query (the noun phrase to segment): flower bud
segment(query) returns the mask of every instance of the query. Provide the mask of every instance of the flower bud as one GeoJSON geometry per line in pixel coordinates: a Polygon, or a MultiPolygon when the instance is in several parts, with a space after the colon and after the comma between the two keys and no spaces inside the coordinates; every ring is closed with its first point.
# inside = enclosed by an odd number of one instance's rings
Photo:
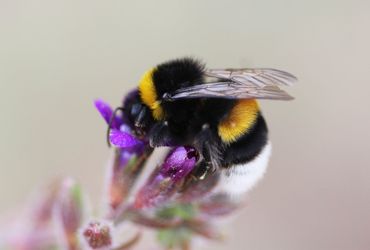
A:
{"type": "Polygon", "coordinates": [[[134,207],[137,208],[153,207],[170,199],[176,192],[180,184],[184,179],[192,170],[195,166],[198,157],[195,149],[188,147],[177,147],[170,152],[160,168],[153,172],[147,183],[141,188],[135,198],[134,207]]]}
{"type": "Polygon", "coordinates": [[[83,228],[82,232],[82,236],[86,244],[92,249],[109,249],[112,245],[112,227],[109,223],[105,222],[98,221],[89,222],[87,226],[83,228]]]}

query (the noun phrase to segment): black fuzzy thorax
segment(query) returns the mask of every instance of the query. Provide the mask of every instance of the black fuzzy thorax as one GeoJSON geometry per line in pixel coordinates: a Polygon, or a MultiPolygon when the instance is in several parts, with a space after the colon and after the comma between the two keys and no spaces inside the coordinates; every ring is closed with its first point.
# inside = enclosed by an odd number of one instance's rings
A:
{"type": "Polygon", "coordinates": [[[180,88],[192,86],[198,84],[202,82],[204,77],[204,71],[205,67],[200,61],[190,58],[183,58],[179,59],[173,60],[157,65],[153,73],[153,82],[154,82],[157,94],[160,98],[165,93],[170,93],[180,88]]]}
{"type": "MultiPolygon", "coordinates": [[[[166,62],[157,66],[153,73],[153,82],[155,86],[158,98],[162,97],[166,93],[171,93],[181,88],[193,86],[202,83],[204,80],[204,65],[200,62],[191,58],[183,58],[166,62]]],[[[174,132],[184,131],[182,132],[187,132],[187,127],[189,120],[193,118],[195,113],[196,113],[200,103],[200,99],[184,99],[171,102],[162,102],[161,106],[165,110],[166,118],[173,126],[171,128],[177,130],[174,132]]]]}

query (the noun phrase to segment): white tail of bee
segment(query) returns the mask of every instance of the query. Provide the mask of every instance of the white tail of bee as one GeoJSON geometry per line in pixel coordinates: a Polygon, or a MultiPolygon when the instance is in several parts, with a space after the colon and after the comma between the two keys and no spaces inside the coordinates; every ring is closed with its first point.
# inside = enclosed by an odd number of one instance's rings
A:
{"type": "Polygon", "coordinates": [[[271,153],[272,147],[270,142],[268,142],[259,155],[252,160],[246,163],[235,165],[227,169],[222,170],[219,183],[217,187],[214,191],[216,193],[225,193],[229,194],[232,198],[238,198],[254,187],[257,183],[263,176],[266,171],[268,163],[271,153]]]}

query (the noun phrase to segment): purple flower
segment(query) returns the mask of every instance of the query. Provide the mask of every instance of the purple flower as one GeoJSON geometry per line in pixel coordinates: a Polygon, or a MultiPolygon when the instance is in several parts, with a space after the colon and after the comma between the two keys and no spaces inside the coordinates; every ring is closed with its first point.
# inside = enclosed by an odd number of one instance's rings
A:
{"type": "Polygon", "coordinates": [[[134,137],[134,136],[127,132],[122,131],[117,129],[111,129],[109,136],[110,143],[115,146],[121,148],[131,148],[135,146],[143,144],[142,143],[142,142],[134,137]]]}
{"type": "MultiPolygon", "coordinates": [[[[125,123],[124,115],[118,116],[116,115],[113,120],[109,137],[111,144],[117,147],[114,152],[113,160],[108,169],[108,180],[106,180],[106,202],[108,206],[108,218],[113,218],[118,217],[124,208],[125,204],[124,204],[138,176],[142,170],[145,162],[152,150],[146,142],[137,138],[133,135],[132,130],[129,125],[125,123]]],[[[113,110],[108,104],[101,100],[98,100],[94,102],[97,109],[108,124],[113,114],[113,110]]]]}
{"type": "Polygon", "coordinates": [[[132,134],[130,129],[128,125],[124,123],[123,115],[119,116],[113,112],[113,109],[107,103],[100,99],[99,99],[94,102],[97,109],[105,120],[108,125],[112,119],[111,125],[110,123],[111,128],[109,136],[110,143],[115,146],[119,148],[131,148],[135,146],[141,146],[145,143],[143,141],[138,139],[132,134]],[[114,113],[115,117],[112,117],[114,113]]]}
{"type": "MultiPolygon", "coordinates": [[[[94,103],[96,108],[100,113],[105,120],[107,124],[108,124],[111,118],[112,118],[113,112],[112,108],[104,101],[100,99],[96,99],[94,103]]],[[[119,129],[123,122],[123,120],[119,117],[116,115],[113,119],[111,124],[111,128],[115,129],[119,129]]]]}
{"type": "MultiPolygon", "coordinates": [[[[224,215],[234,211],[238,204],[234,203],[227,195],[214,193],[219,177],[219,172],[211,173],[202,178],[194,178],[191,173],[195,168],[199,157],[198,153],[194,148],[187,146],[181,146],[174,148],[169,148],[169,152],[162,163],[146,170],[151,171],[141,177],[145,165],[150,165],[149,157],[154,150],[149,146],[147,138],[136,138],[127,113],[117,113],[105,102],[101,100],[95,100],[95,106],[107,124],[110,123],[109,141],[114,146],[113,157],[107,168],[107,178],[105,184],[104,203],[106,210],[96,219],[90,219],[85,223],[87,217],[85,200],[80,188],[73,179],[69,178],[54,183],[32,208],[29,214],[21,219],[15,230],[8,230],[7,235],[2,234],[3,242],[0,238],[0,248],[4,245],[11,249],[28,250],[38,250],[54,248],[74,250],[87,249],[112,250],[129,249],[139,241],[142,227],[155,229],[160,243],[167,248],[176,248],[189,249],[194,234],[209,239],[218,239],[219,235],[211,224],[211,218],[224,215]],[[125,225],[130,227],[125,231],[121,231],[125,225]],[[137,180],[143,180],[143,184],[137,180]]],[[[123,102],[123,106],[129,105],[139,97],[136,89],[127,95],[123,102]]]]}
{"type": "Polygon", "coordinates": [[[197,159],[197,153],[195,149],[190,147],[177,147],[171,151],[160,170],[160,175],[166,178],[170,177],[172,181],[176,182],[182,179],[189,174],[194,167],[197,159]]]}
{"type": "Polygon", "coordinates": [[[177,147],[169,153],[162,166],[153,173],[146,184],[142,187],[135,198],[134,207],[137,208],[144,208],[156,206],[156,205],[170,199],[177,191],[177,187],[180,183],[194,168],[197,160],[197,154],[194,148],[188,147],[177,147]]]}

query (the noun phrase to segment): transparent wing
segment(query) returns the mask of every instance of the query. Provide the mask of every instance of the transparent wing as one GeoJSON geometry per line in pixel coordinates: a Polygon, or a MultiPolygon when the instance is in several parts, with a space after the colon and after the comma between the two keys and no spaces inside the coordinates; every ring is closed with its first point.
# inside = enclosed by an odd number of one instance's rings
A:
{"type": "Polygon", "coordinates": [[[254,85],[241,84],[236,82],[226,81],[228,82],[213,82],[196,85],[191,87],[183,88],[178,90],[173,93],[166,94],[166,95],[162,97],[166,100],[174,100],[184,98],[216,98],[239,99],[262,99],[285,100],[291,100],[294,98],[276,85],[265,85],[261,87],[254,85]]]}
{"type": "Polygon", "coordinates": [[[243,69],[207,69],[205,72],[206,76],[218,78],[224,80],[226,80],[241,84],[251,85],[259,87],[270,86],[291,86],[298,79],[293,75],[287,72],[280,70],[268,68],[245,68],[243,69]]]}

